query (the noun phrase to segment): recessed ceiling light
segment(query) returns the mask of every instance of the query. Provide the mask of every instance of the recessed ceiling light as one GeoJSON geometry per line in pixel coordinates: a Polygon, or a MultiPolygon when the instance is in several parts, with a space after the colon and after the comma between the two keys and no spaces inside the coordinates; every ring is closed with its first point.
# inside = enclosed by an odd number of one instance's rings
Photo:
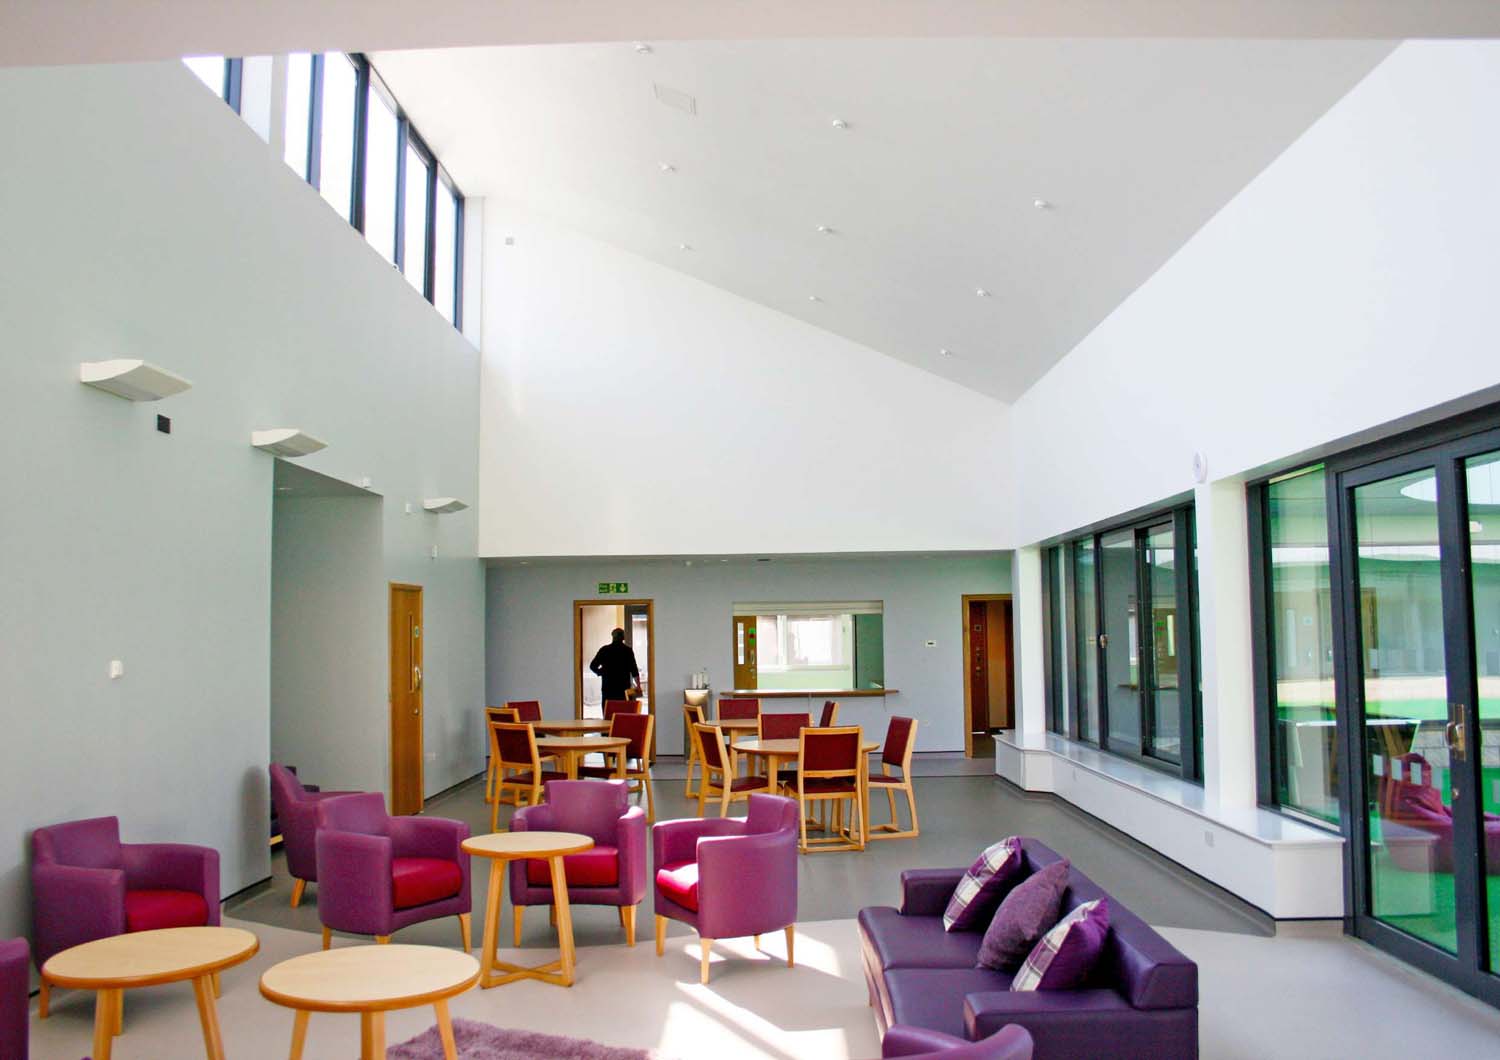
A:
{"type": "Polygon", "coordinates": [[[839,130],[847,130],[849,126],[847,120],[840,118],[834,118],[831,122],[832,127],[839,130]]]}
{"type": "Polygon", "coordinates": [[[941,347],[938,351],[941,356],[948,357],[952,356],[952,351],[945,347],[941,347]]]}
{"type": "Polygon", "coordinates": [[[827,225],[817,225],[817,232],[827,235],[836,234],[835,229],[827,225]]]}
{"type": "Polygon", "coordinates": [[[653,53],[653,47],[649,44],[645,42],[635,42],[634,49],[638,54],[646,55],[653,53]]]}
{"type": "Polygon", "coordinates": [[[1042,210],[1047,210],[1052,208],[1052,204],[1050,201],[1040,198],[1035,198],[1032,205],[1037,209],[1042,210]]]}
{"type": "Polygon", "coordinates": [[[991,292],[987,289],[982,287],[978,287],[975,292],[978,297],[985,298],[991,297],[991,292]]]}
{"type": "Polygon", "coordinates": [[[694,248],[689,244],[684,242],[678,244],[678,249],[681,251],[692,251],[694,248]]]}
{"type": "Polygon", "coordinates": [[[659,170],[664,173],[672,173],[676,172],[676,166],[668,162],[659,162],[659,170]]]}

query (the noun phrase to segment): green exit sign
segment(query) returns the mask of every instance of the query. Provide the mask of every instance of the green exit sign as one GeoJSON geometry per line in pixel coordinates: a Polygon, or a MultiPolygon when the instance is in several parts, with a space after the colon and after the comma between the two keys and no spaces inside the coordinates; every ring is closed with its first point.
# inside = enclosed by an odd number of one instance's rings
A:
{"type": "Polygon", "coordinates": [[[629,593],[629,583],[623,582],[599,582],[597,585],[597,591],[599,595],[609,595],[614,594],[623,595],[629,593]]]}

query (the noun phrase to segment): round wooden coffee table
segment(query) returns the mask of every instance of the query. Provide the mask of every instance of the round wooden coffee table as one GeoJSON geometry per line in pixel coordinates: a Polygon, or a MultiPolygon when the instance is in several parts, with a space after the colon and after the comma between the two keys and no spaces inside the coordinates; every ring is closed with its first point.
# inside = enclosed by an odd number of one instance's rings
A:
{"type": "Polygon", "coordinates": [[[54,986],[97,991],[93,1053],[94,1060],[110,1060],[113,1037],[122,1032],[123,990],[192,980],[207,1054],[210,1060],[223,1060],[224,1050],[215,1003],[217,973],[247,960],[260,949],[257,936],[243,929],[205,926],[161,929],[123,934],[80,944],[52,956],[42,967],[42,979],[54,986]]]}
{"type": "Polygon", "coordinates": [[[456,1060],[457,1054],[447,1001],[471,988],[479,978],[479,963],[467,952],[423,945],[379,944],[312,952],[282,962],[267,970],[260,979],[260,991],[266,999],[295,1011],[290,1058],[300,1060],[311,1012],[359,1013],[361,1018],[361,1060],[384,1060],[384,1012],[433,1004],[446,1060],[456,1060]]]}
{"type": "Polygon", "coordinates": [[[590,850],[595,844],[590,836],[574,833],[542,831],[521,831],[475,836],[463,841],[462,849],[471,856],[491,859],[483,934],[480,986],[485,989],[525,978],[533,978],[556,985],[572,986],[576,956],[564,863],[564,856],[590,850]],[[534,858],[547,860],[549,864],[560,953],[560,960],[537,966],[521,966],[500,961],[496,953],[504,879],[509,861],[534,858]],[[497,969],[505,974],[492,974],[497,969]]]}

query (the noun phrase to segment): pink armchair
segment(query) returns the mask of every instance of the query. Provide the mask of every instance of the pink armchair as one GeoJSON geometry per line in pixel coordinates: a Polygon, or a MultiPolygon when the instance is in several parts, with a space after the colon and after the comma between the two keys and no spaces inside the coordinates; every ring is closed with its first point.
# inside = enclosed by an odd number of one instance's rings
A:
{"type": "Polygon", "coordinates": [[[288,871],[295,881],[290,903],[292,908],[299,907],[307,882],[317,882],[317,866],[315,840],[317,803],[325,799],[356,793],[347,791],[327,792],[305,788],[291,768],[272,763],[269,767],[272,800],[283,841],[288,871]]]}
{"type": "Polygon", "coordinates": [[[26,1060],[28,1055],[29,1017],[29,946],[25,939],[0,940],[0,1057],[26,1060]]]}
{"type": "MultiPolygon", "coordinates": [[[[82,943],[129,932],[171,927],[216,925],[220,924],[219,854],[210,847],[170,843],[122,844],[117,817],[103,817],[38,828],[32,835],[33,860],[31,870],[35,959],[38,969],[56,953],[82,943]]],[[[38,1016],[46,1018],[51,994],[43,981],[38,1016]]]]}
{"type": "MultiPolygon", "coordinates": [[[[596,844],[591,850],[564,857],[568,901],[574,905],[602,905],[618,907],[628,946],[635,945],[637,907],[646,894],[646,822],[643,810],[630,805],[627,782],[616,780],[553,780],[546,785],[545,803],[519,809],[512,817],[510,831],[562,831],[589,835],[596,844]]],[[[520,947],[523,911],[528,906],[553,904],[551,873],[546,860],[513,860],[509,866],[511,899],[514,907],[514,945],[520,947]]]]}
{"type": "Polygon", "coordinates": [[[655,879],[654,900],[657,956],[663,955],[667,920],[677,920],[692,926],[700,936],[702,983],[708,983],[711,946],[714,939],[756,936],[779,929],[785,930],[788,967],[793,965],[794,928],[797,911],[797,851],[800,813],[795,800],[768,794],[751,794],[745,819],[725,818],[689,819],[658,823],[652,832],[655,879]]]}
{"type": "Polygon", "coordinates": [[[329,949],[332,931],[375,936],[377,943],[387,943],[394,932],[411,924],[448,916],[458,916],[464,950],[471,949],[470,917],[472,906],[469,856],[460,847],[471,831],[463,822],[440,818],[387,816],[382,795],[368,792],[318,802],[316,844],[319,873],[318,911],[323,927],[323,949],[329,949]]]}

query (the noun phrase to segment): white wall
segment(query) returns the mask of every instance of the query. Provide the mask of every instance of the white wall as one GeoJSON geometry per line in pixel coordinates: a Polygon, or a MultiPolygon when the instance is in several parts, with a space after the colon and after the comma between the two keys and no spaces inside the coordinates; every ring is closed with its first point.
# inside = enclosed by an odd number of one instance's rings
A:
{"type": "Polygon", "coordinates": [[[768,563],[739,560],[622,560],[552,561],[489,567],[486,682],[489,702],[539,697],[547,717],[572,717],[572,601],[593,598],[598,581],[628,581],[631,598],[654,599],[658,749],[663,755],[682,752],[682,691],[691,672],[707,668],[716,691],[732,687],[732,609],[735,602],[883,601],[885,683],[899,692],[885,697],[842,700],[840,722],[861,724],[882,737],[890,714],[920,718],[919,751],[963,749],[963,594],[1008,593],[1011,584],[1009,555],[892,558],[778,559],[768,563]]]}
{"type": "Polygon", "coordinates": [[[1013,498],[1007,405],[685,276],[490,200],[487,209],[482,399],[480,553],[487,556],[647,555],[997,549],[1009,542],[1013,498]]]}
{"type": "MultiPolygon", "coordinates": [[[[0,936],[27,926],[27,833],[37,825],[97,814],[119,814],[128,840],[174,839],[217,846],[226,894],[267,876],[272,459],[247,444],[253,427],[301,425],[331,442],[306,464],[348,482],[369,475],[383,498],[384,579],[423,583],[427,590],[429,791],[477,772],[481,696],[483,575],[475,556],[473,516],[402,515],[404,500],[476,493],[477,354],[231,112],[176,62],[162,65],[0,71],[0,205],[5,253],[0,254],[0,390],[3,394],[0,541],[10,599],[0,618],[0,785],[0,936]],[[78,362],[91,358],[144,356],[193,380],[193,390],[155,405],[134,405],[78,384],[78,362]],[[157,412],[173,418],[170,436],[154,431],[157,412]],[[110,659],[124,660],[123,679],[105,677],[110,659]]],[[[384,706],[375,704],[367,723],[384,726],[384,706]]]]}
{"type": "Polygon", "coordinates": [[[1014,406],[1021,544],[1036,541],[1189,490],[1194,450],[1205,453],[1212,478],[1232,476],[1455,399],[1476,403],[1500,382],[1495,346],[1500,316],[1493,285],[1500,270],[1500,140],[1489,134],[1500,100],[1500,42],[1406,42],[1235,198],[1177,254],[1014,406]]]}

